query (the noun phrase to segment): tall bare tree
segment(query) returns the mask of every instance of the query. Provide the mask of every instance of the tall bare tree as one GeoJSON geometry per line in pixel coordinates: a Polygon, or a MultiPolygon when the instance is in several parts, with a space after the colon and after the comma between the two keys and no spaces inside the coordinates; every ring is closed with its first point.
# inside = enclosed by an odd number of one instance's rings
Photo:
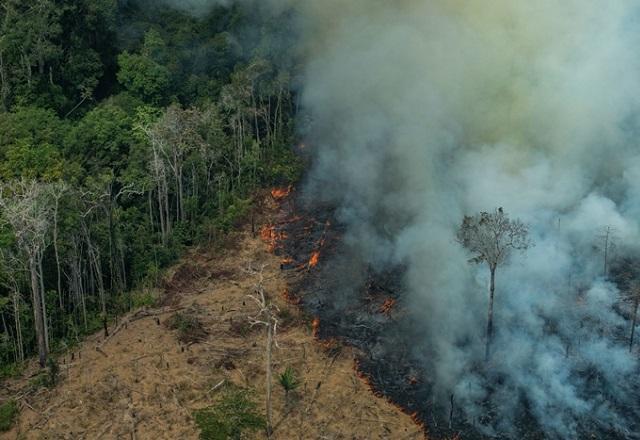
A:
{"type": "Polygon", "coordinates": [[[476,264],[487,263],[490,273],[488,316],[486,334],[485,361],[489,359],[494,326],[493,315],[496,271],[498,267],[506,262],[514,250],[524,251],[530,247],[532,243],[528,236],[528,229],[526,225],[517,219],[511,221],[502,208],[497,208],[493,213],[484,212],[471,216],[465,216],[462,223],[457,232],[457,240],[474,255],[469,261],[476,264]]]}
{"type": "Polygon", "coordinates": [[[634,340],[637,321],[638,310],[640,306],[640,282],[634,279],[630,284],[629,290],[627,294],[628,298],[631,303],[631,315],[632,319],[630,336],[629,341],[629,351],[631,352],[633,349],[634,340]]]}
{"type": "Polygon", "coordinates": [[[59,229],[59,214],[60,202],[62,198],[68,190],[67,184],[61,181],[51,186],[51,193],[53,201],[54,210],[53,217],[53,244],[56,263],[57,283],[59,306],[62,311],[64,307],[62,285],[60,256],[58,243],[59,229]]]}
{"type": "Polygon", "coordinates": [[[116,263],[116,250],[117,241],[115,236],[114,209],[120,199],[133,194],[140,194],[140,191],[135,190],[131,184],[122,186],[116,190],[112,171],[90,182],[89,186],[82,191],[79,198],[82,204],[80,219],[80,231],[85,244],[88,260],[89,272],[92,276],[92,284],[97,284],[100,301],[105,338],[108,336],[108,324],[107,301],[104,283],[105,275],[102,265],[102,258],[100,248],[93,237],[91,223],[97,223],[102,216],[106,217],[108,228],[108,246],[109,292],[113,297],[115,290],[122,291],[126,288],[124,269],[121,265],[116,263]]]}
{"type": "Polygon", "coordinates": [[[609,225],[602,227],[602,233],[597,237],[601,240],[602,244],[597,247],[601,247],[603,259],[603,276],[604,278],[608,277],[609,271],[609,266],[612,255],[615,249],[617,240],[615,228],[609,225]]]}
{"type": "Polygon", "coordinates": [[[267,338],[265,351],[266,365],[266,401],[267,423],[267,435],[270,439],[272,432],[272,379],[273,375],[272,364],[272,348],[274,344],[276,335],[278,322],[277,315],[279,310],[276,305],[269,302],[265,294],[263,283],[264,283],[264,278],[263,274],[264,266],[257,272],[258,280],[255,286],[254,294],[248,296],[258,305],[258,310],[256,314],[249,317],[249,323],[253,326],[260,325],[265,327],[267,331],[267,338]]]}
{"type": "Polygon", "coordinates": [[[36,336],[38,344],[39,360],[41,367],[45,367],[48,350],[48,327],[45,297],[43,286],[42,261],[44,252],[47,246],[47,241],[52,215],[52,204],[48,185],[35,181],[19,180],[0,186],[0,208],[2,208],[3,219],[12,229],[16,239],[16,243],[26,259],[30,275],[36,336]]]}
{"type": "Polygon", "coordinates": [[[164,204],[168,199],[168,187],[166,179],[167,171],[172,173],[174,182],[176,219],[182,222],[186,221],[187,216],[185,202],[185,177],[184,172],[185,162],[189,154],[203,145],[204,141],[198,130],[202,120],[202,116],[200,112],[194,109],[184,110],[175,105],[169,107],[157,122],[150,126],[143,126],[142,129],[148,138],[152,148],[153,157],[151,167],[155,179],[159,184],[159,193],[163,192],[164,204]]]}
{"type": "Polygon", "coordinates": [[[10,249],[0,249],[0,267],[2,268],[3,276],[0,280],[0,284],[7,288],[11,294],[11,300],[13,308],[13,312],[15,329],[15,358],[16,362],[21,362],[25,360],[24,345],[20,315],[20,304],[22,300],[20,291],[20,287],[22,283],[25,270],[24,262],[10,249]]]}

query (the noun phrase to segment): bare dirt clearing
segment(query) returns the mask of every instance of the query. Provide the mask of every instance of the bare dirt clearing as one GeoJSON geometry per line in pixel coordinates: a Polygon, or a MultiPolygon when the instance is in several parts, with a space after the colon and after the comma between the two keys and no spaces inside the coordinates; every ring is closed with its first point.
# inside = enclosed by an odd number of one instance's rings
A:
{"type": "MultiPolygon", "coordinates": [[[[328,348],[314,339],[311,318],[286,301],[287,282],[280,268],[280,259],[270,254],[261,240],[249,231],[238,233],[235,246],[216,253],[192,252],[169,275],[165,284],[166,295],[160,308],[135,313],[111,328],[112,336],[105,341],[101,334],[88,339],[76,350],[59,359],[61,383],[51,390],[44,388],[21,397],[28,379],[6,383],[3,397],[17,396],[21,410],[16,427],[1,438],[51,439],[197,439],[199,433],[192,416],[194,410],[208,406],[215,402],[222,384],[232,384],[255,390],[255,400],[263,411],[265,391],[265,328],[250,328],[247,317],[256,312],[256,304],[246,296],[252,293],[257,280],[254,271],[263,267],[264,287],[271,301],[281,309],[281,321],[277,334],[278,347],[273,348],[273,366],[275,375],[292,366],[301,383],[286,406],[284,392],[274,379],[274,430],[273,439],[420,439],[425,436],[408,415],[386,401],[373,395],[354,370],[354,351],[337,343],[328,348]],[[195,318],[200,329],[196,340],[185,339],[170,325],[177,312],[195,318]]],[[[261,432],[254,437],[265,438],[265,433],[261,432]]]]}

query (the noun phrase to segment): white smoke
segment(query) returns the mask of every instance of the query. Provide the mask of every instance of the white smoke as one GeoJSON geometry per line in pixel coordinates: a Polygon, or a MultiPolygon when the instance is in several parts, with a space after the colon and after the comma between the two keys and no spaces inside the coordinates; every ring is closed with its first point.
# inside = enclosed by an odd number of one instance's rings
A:
{"type": "Polygon", "coordinates": [[[576,438],[579,425],[600,426],[629,431],[629,425],[613,402],[628,402],[626,410],[637,415],[637,354],[630,355],[624,344],[629,324],[618,312],[619,291],[603,274],[602,252],[594,247],[606,225],[615,232],[619,255],[638,250],[640,207],[640,151],[636,145],[640,104],[640,15],[635,0],[491,0],[271,0],[272,5],[295,7],[303,35],[295,35],[306,56],[301,104],[314,120],[308,138],[316,152],[308,192],[338,205],[340,219],[348,225],[348,242],[357,244],[362,260],[380,268],[393,263],[404,263],[414,317],[423,325],[424,339],[416,344],[416,356],[423,357],[439,397],[454,392],[469,421],[481,416],[486,398],[497,408],[501,421],[484,426],[485,431],[511,433],[523,402],[549,437],[576,438]],[[487,269],[469,264],[465,252],[453,239],[463,215],[500,207],[529,224],[535,247],[497,271],[495,353],[487,372],[481,369],[487,304],[487,269]]]}
{"type": "Polygon", "coordinates": [[[238,1],[233,0],[159,0],[158,3],[171,7],[197,17],[204,16],[210,12],[215,7],[229,7],[238,1]]]}
{"type": "Polygon", "coordinates": [[[606,392],[630,403],[636,381],[636,358],[628,353],[619,335],[630,327],[615,307],[621,295],[603,276],[602,253],[593,247],[605,225],[614,229],[621,253],[638,246],[639,151],[635,146],[640,93],[639,57],[636,50],[640,31],[636,2],[576,1],[427,1],[328,0],[298,4],[308,27],[308,54],[303,103],[316,124],[310,136],[318,151],[310,190],[339,204],[341,220],[348,224],[351,240],[361,243],[361,256],[372,264],[405,263],[415,313],[425,325],[425,339],[420,346],[442,397],[454,390],[470,419],[481,414],[480,402],[489,397],[502,415],[499,424],[484,427],[489,432],[511,432],[523,399],[548,436],[572,438],[583,421],[623,430],[629,428],[605,395],[594,391],[584,376],[592,369],[606,392]],[[465,252],[454,242],[454,232],[463,215],[499,206],[530,224],[536,247],[499,270],[496,310],[497,335],[490,373],[476,373],[481,357],[487,302],[487,268],[469,266],[465,252]],[[500,378],[501,388],[490,393],[489,378],[500,378]]]}

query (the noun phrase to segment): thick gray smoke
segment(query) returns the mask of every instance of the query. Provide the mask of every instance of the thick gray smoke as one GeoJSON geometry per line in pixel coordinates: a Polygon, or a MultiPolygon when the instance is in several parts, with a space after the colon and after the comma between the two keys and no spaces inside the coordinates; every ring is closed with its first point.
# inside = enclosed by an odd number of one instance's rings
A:
{"type": "Polygon", "coordinates": [[[640,88],[640,57],[637,52],[640,30],[636,1],[577,1],[429,1],[325,0],[299,6],[309,23],[310,60],[306,72],[304,103],[316,123],[311,138],[318,151],[311,189],[341,205],[340,218],[349,225],[349,239],[360,246],[362,258],[379,267],[398,262],[406,264],[415,317],[425,325],[425,339],[420,346],[442,398],[454,390],[470,420],[484,412],[479,404],[489,398],[502,416],[497,426],[484,427],[488,431],[509,432],[523,400],[549,436],[575,438],[577,424],[586,421],[625,430],[628,426],[611,403],[610,396],[633,403],[637,354],[630,355],[620,337],[631,327],[615,309],[621,294],[603,275],[602,252],[594,249],[605,226],[615,229],[621,255],[637,248],[640,201],[640,151],[636,146],[640,88]],[[497,336],[490,372],[502,384],[490,392],[486,374],[472,373],[481,361],[487,304],[487,268],[468,265],[466,253],[453,239],[462,216],[499,206],[530,224],[535,247],[499,271],[496,310],[497,336]],[[602,384],[596,391],[586,373],[602,384]]]}
{"type": "Polygon", "coordinates": [[[615,229],[618,256],[635,253],[639,243],[640,197],[640,149],[636,148],[640,102],[640,17],[636,0],[555,0],[272,0],[274,4],[294,6],[305,32],[300,41],[307,55],[302,102],[314,123],[308,139],[317,153],[308,191],[340,206],[339,218],[349,226],[347,240],[359,249],[362,259],[377,268],[402,263],[408,268],[406,279],[415,320],[423,325],[424,338],[416,344],[416,356],[423,359],[443,401],[452,391],[470,421],[487,410],[480,404],[489,399],[500,415],[498,423],[483,427],[488,432],[510,432],[523,401],[549,437],[574,438],[579,423],[628,430],[628,423],[613,402],[637,401],[637,353],[629,354],[624,338],[631,326],[620,312],[620,292],[603,274],[602,252],[595,247],[605,226],[615,229]],[[488,373],[481,373],[486,316],[488,271],[484,266],[470,266],[466,252],[453,239],[463,215],[500,207],[529,224],[536,246],[497,271],[495,352],[488,373]]]}

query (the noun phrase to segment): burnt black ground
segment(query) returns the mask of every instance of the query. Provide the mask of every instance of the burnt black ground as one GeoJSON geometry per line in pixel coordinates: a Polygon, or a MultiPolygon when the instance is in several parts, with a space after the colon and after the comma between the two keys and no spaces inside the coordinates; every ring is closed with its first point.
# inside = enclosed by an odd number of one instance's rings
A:
{"type": "MultiPolygon", "coordinates": [[[[336,220],[336,211],[332,206],[309,202],[294,193],[281,202],[281,210],[274,227],[282,239],[275,248],[275,253],[283,258],[282,270],[291,273],[292,295],[299,298],[305,311],[319,319],[318,337],[322,339],[336,339],[359,349],[362,353],[358,363],[361,373],[365,375],[377,394],[382,395],[403,409],[424,425],[431,438],[453,438],[457,435],[464,439],[477,440],[496,438],[540,439],[545,437],[527,410],[527,403],[523,401],[516,434],[488,436],[481,433],[477,425],[493,425],[492,420],[499,420],[500,414],[487,403],[484,415],[477,420],[466,420],[460,408],[456,407],[454,396],[452,413],[450,403],[437,405],[433,393],[433,383],[429,380],[428,347],[417,348],[421,355],[416,356],[415,341],[425,340],[414,320],[416,314],[405,304],[402,267],[390,267],[381,272],[376,272],[359,258],[344,238],[346,228],[336,220]],[[309,264],[314,254],[319,254],[317,267],[309,264]],[[384,307],[391,300],[393,307],[385,312],[384,307]]],[[[583,438],[614,439],[634,438],[624,434],[598,431],[595,427],[585,427],[583,438]]],[[[501,378],[492,376],[491,380],[498,388],[501,378]]]]}

